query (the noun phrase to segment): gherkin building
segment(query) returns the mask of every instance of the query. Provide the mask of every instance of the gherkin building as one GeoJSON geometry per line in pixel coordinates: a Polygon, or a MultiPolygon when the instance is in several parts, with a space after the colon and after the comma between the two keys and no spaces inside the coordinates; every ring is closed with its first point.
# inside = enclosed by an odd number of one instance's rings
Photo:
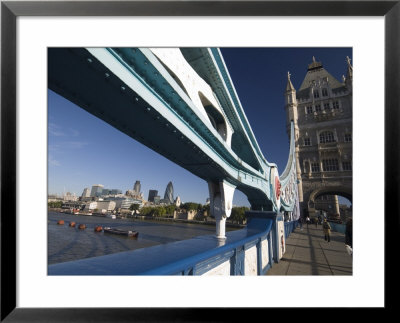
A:
{"type": "Polygon", "coordinates": [[[165,191],[164,200],[166,200],[170,203],[173,204],[174,202],[174,192],[172,182],[170,181],[167,186],[165,191]]]}

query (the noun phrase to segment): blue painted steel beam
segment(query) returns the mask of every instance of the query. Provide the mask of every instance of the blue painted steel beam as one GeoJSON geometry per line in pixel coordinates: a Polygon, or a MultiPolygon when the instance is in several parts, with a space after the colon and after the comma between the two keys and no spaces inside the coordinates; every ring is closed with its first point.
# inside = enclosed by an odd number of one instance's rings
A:
{"type": "MultiPolygon", "coordinates": [[[[166,69],[149,49],[125,48],[96,48],[92,49],[76,48],[51,48],[48,52],[48,62],[49,88],[63,96],[121,131],[152,149],[206,181],[219,182],[225,180],[234,185],[248,197],[253,209],[260,210],[278,210],[279,206],[275,203],[274,180],[271,176],[271,171],[276,165],[268,163],[261,153],[238,99],[219,51],[214,49],[206,52],[210,55],[208,61],[220,75],[219,82],[223,82],[225,90],[221,90],[233,103],[236,114],[232,114],[232,107],[223,106],[232,124],[236,124],[236,130],[250,146],[242,157],[248,159],[250,165],[243,161],[222,139],[198,111],[166,69]]],[[[294,169],[293,147],[291,149],[289,162],[282,180],[284,189],[294,169]]],[[[293,208],[294,202],[282,205],[285,210],[293,208]]]]}
{"type": "Polygon", "coordinates": [[[56,92],[135,139],[154,150],[198,176],[208,181],[220,181],[224,179],[229,181],[248,196],[250,200],[255,200],[266,209],[272,207],[269,200],[270,188],[264,175],[236,159],[234,153],[216,141],[212,134],[208,133],[205,123],[193,114],[189,105],[183,101],[179,102],[173,102],[163,95],[166,86],[160,87],[159,84],[169,82],[164,78],[157,83],[144,72],[151,71],[154,76],[153,66],[148,59],[146,62],[142,51],[137,50],[140,59],[134,68],[128,64],[112,50],[108,48],[110,66],[118,66],[113,70],[100,61],[87,50],[78,48],[72,49],[58,48],[49,50],[49,87],[56,92]],[[121,79],[127,74],[128,81],[121,79]],[[128,85],[129,81],[135,86],[128,85]],[[246,175],[241,178],[239,174],[246,175]]]}

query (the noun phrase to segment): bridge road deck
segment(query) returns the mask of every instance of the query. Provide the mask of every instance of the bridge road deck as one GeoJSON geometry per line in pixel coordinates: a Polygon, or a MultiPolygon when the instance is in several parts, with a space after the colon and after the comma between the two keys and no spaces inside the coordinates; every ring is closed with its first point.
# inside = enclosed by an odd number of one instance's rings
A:
{"type": "Polygon", "coordinates": [[[315,224],[309,224],[308,227],[304,224],[302,230],[299,227],[294,230],[286,240],[286,251],[279,263],[274,263],[272,267],[267,271],[266,275],[352,275],[352,257],[346,252],[344,241],[344,234],[331,231],[331,242],[325,241],[321,224],[316,229],[315,224]]]}

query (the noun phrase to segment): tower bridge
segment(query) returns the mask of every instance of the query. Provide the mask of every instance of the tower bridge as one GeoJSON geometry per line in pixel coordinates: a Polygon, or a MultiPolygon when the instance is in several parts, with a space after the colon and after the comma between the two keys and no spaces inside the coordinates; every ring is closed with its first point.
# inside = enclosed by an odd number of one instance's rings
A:
{"type": "Polygon", "coordinates": [[[218,237],[224,237],[224,220],[230,215],[234,190],[239,189],[247,196],[253,210],[275,211],[279,212],[282,208],[288,211],[294,207],[294,197],[288,191],[294,192],[294,182],[292,178],[294,162],[292,149],[287,167],[280,178],[275,164],[268,162],[261,152],[236,93],[221,54],[217,48],[186,49],[142,48],[53,48],[49,50],[49,88],[118,129],[208,182],[211,202],[211,209],[220,224],[217,231],[218,237]]]}
{"type": "MultiPolygon", "coordinates": [[[[231,213],[234,192],[236,188],[246,195],[250,203],[253,216],[245,233],[232,235],[234,241],[253,238],[256,249],[258,273],[266,270],[266,258],[274,256],[277,262],[284,252],[284,228],[280,214],[285,211],[295,213],[294,218],[298,217],[298,196],[293,122],[291,126],[291,140],[287,166],[280,176],[276,164],[268,162],[262,153],[241,105],[220,50],[216,48],[49,48],[48,52],[48,86],[52,90],[199,177],[207,181],[210,195],[210,210],[216,221],[217,246],[226,243],[225,222],[231,213]],[[254,235],[255,229],[260,223],[264,223],[261,231],[254,235]]],[[[235,261],[230,272],[239,273],[243,271],[244,261],[241,257],[245,249],[243,244],[242,252],[235,251],[235,261]]]]}

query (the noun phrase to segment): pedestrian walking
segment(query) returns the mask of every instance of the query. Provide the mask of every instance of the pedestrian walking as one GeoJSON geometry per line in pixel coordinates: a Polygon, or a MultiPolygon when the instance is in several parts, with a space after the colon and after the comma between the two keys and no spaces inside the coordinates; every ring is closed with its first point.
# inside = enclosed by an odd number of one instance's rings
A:
{"type": "Polygon", "coordinates": [[[328,224],[327,219],[324,219],[323,225],[322,225],[325,238],[325,242],[326,241],[330,242],[330,232],[331,228],[329,222],[328,224]]]}
{"type": "Polygon", "coordinates": [[[308,215],[306,219],[307,229],[310,222],[310,218],[309,219],[308,215]]]}
{"type": "Polygon", "coordinates": [[[351,257],[352,255],[352,218],[351,218],[346,222],[345,237],[345,245],[346,249],[351,257]]]}
{"type": "Polygon", "coordinates": [[[301,216],[298,221],[300,228],[300,230],[304,230],[302,228],[303,221],[303,219],[301,216]]]}

